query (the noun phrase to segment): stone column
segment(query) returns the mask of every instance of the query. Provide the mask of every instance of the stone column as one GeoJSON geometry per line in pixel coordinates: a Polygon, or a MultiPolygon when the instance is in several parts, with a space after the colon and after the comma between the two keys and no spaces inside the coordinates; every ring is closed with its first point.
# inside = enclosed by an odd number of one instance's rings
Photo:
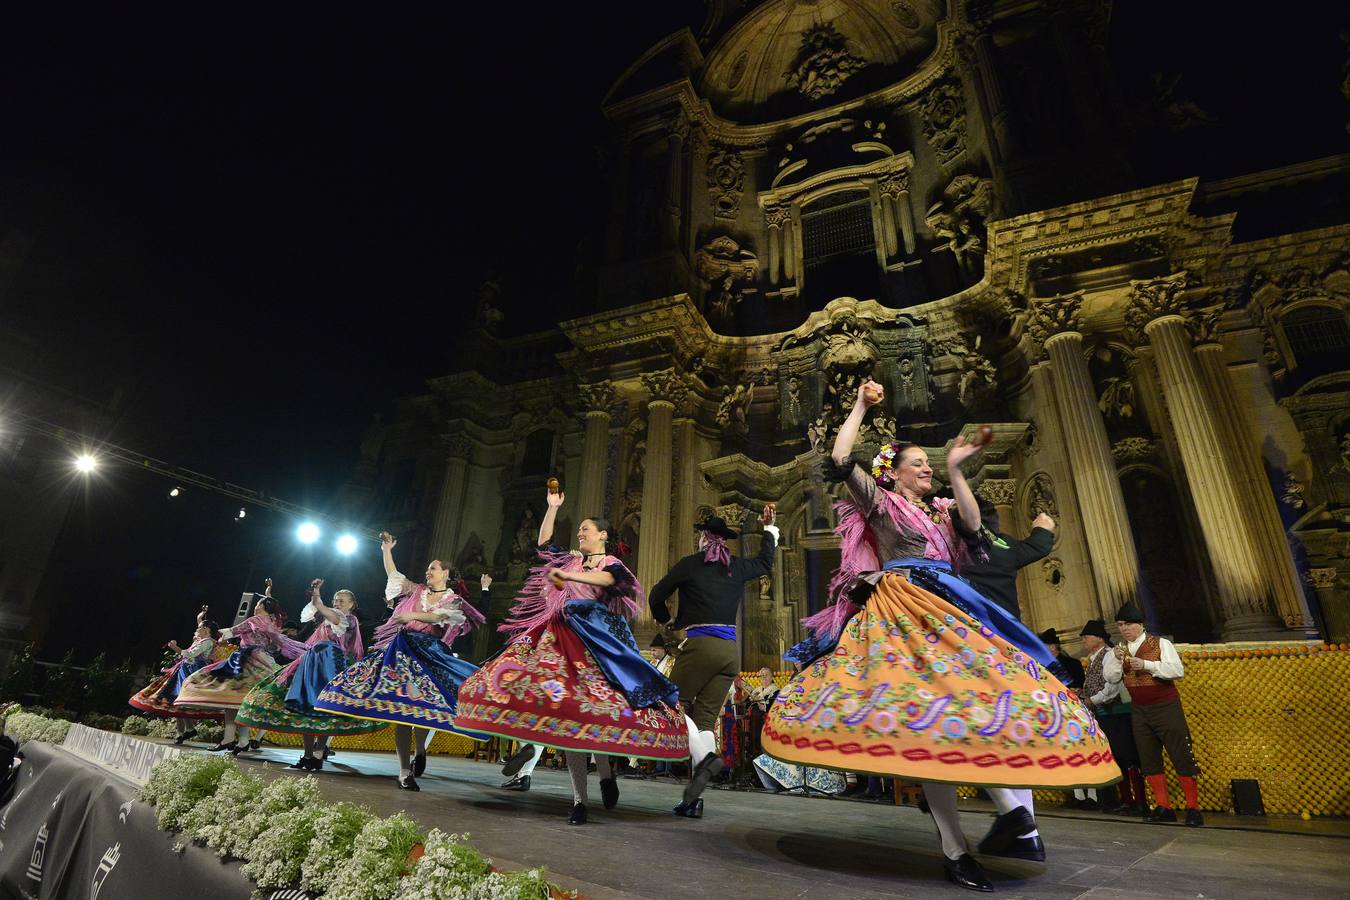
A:
{"type": "Polygon", "coordinates": [[[1280,630],[1273,614],[1270,584],[1248,538],[1247,515],[1223,449],[1224,430],[1218,422],[1218,400],[1206,390],[1192,349],[1182,293],[1186,283],[1185,273],[1164,278],[1132,282],[1129,303],[1125,315],[1127,328],[1146,337],[1153,351],[1164,397],[1168,405],[1194,506],[1217,582],[1224,638],[1230,641],[1274,636],[1280,630]]]}
{"type": "Polygon", "coordinates": [[[467,470],[468,460],[472,452],[472,441],[463,433],[441,436],[441,442],[446,451],[446,465],[431,536],[430,551],[433,557],[448,563],[452,561],[458,545],[467,488],[467,470]]]}
{"type": "Polygon", "coordinates": [[[1350,608],[1338,594],[1337,585],[1339,572],[1336,568],[1329,567],[1311,568],[1308,574],[1310,583],[1316,593],[1321,610],[1328,643],[1341,643],[1350,641],[1350,608]]]}
{"type": "Polygon", "coordinates": [[[1317,629],[1307,605],[1273,492],[1269,483],[1246,408],[1239,401],[1217,335],[1218,309],[1195,322],[1199,344],[1194,352],[1205,390],[1214,403],[1222,447],[1229,469],[1239,486],[1239,496],[1244,497],[1247,514],[1244,520],[1256,559],[1265,563],[1259,568],[1269,581],[1277,613],[1287,629],[1302,637],[1317,638],[1317,629]]]}
{"type": "Polygon", "coordinates": [[[665,238],[667,246],[673,247],[678,245],[683,202],[684,143],[691,127],[688,120],[681,111],[670,122],[667,139],[668,166],[665,238]]]}
{"type": "Polygon", "coordinates": [[[786,228],[789,218],[788,210],[783,207],[772,207],[765,210],[765,218],[768,235],[769,259],[769,267],[768,272],[770,284],[774,286],[778,286],[782,273],[781,265],[783,257],[786,228]]]}
{"type": "Polygon", "coordinates": [[[883,210],[890,210],[890,219],[888,223],[887,248],[889,254],[894,255],[898,250],[897,244],[902,242],[906,255],[912,255],[915,247],[915,239],[913,215],[909,198],[909,176],[907,172],[894,172],[881,177],[878,186],[883,198],[883,210]]]}
{"type": "Polygon", "coordinates": [[[611,410],[619,397],[611,382],[600,383],[580,385],[578,393],[585,413],[585,426],[579,482],[575,490],[576,504],[573,508],[579,517],[607,516],[603,506],[605,496],[611,410]]]}
{"type": "Polygon", "coordinates": [[[1017,484],[1016,479],[998,479],[986,478],[980,485],[977,494],[994,506],[998,516],[1000,531],[1011,536],[1019,536],[1022,529],[1017,526],[1013,511],[1015,501],[1017,484]]]}
{"type": "Polygon", "coordinates": [[[696,535],[694,531],[697,481],[699,459],[696,455],[695,425],[692,419],[685,418],[674,422],[674,435],[676,466],[673,471],[673,497],[674,507],[672,515],[674,534],[672,544],[674,561],[695,551],[696,535]]]}
{"type": "MultiPolygon", "coordinates": [[[[648,418],[637,575],[644,589],[650,589],[668,571],[671,518],[673,419],[676,408],[684,403],[688,389],[682,378],[671,368],[660,372],[643,374],[640,379],[650,394],[648,418]]],[[[652,623],[649,612],[643,608],[636,625],[645,631],[651,630],[652,623]]]]}
{"type": "Polygon", "coordinates": [[[1049,357],[1061,427],[1085,533],[1101,616],[1110,622],[1122,604],[1138,601],[1138,558],[1114,460],[1083,353],[1083,340],[1079,329],[1079,310],[1084,295],[1078,293],[1035,301],[1030,324],[1033,338],[1040,340],[1049,357]]]}

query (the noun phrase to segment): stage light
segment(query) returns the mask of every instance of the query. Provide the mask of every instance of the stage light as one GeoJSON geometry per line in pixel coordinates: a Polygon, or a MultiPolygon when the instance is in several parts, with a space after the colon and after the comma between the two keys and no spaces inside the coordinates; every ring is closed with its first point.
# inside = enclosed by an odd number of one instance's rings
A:
{"type": "Polygon", "coordinates": [[[336,548],[339,553],[345,555],[350,555],[356,552],[358,545],[357,538],[349,534],[344,534],[337,539],[336,548]]]}
{"type": "Polygon", "coordinates": [[[170,490],[169,495],[171,498],[180,496],[181,490],[176,486],[170,490]]]}
{"type": "Polygon", "coordinates": [[[87,474],[95,470],[97,463],[96,459],[91,455],[86,453],[77,457],[75,461],[75,467],[79,472],[87,474]]]}
{"type": "Polygon", "coordinates": [[[236,520],[243,520],[246,516],[246,509],[241,508],[237,515],[236,520]]]}
{"type": "Polygon", "coordinates": [[[307,522],[300,525],[296,533],[297,539],[304,544],[313,544],[318,540],[321,534],[319,527],[312,522],[307,522]]]}

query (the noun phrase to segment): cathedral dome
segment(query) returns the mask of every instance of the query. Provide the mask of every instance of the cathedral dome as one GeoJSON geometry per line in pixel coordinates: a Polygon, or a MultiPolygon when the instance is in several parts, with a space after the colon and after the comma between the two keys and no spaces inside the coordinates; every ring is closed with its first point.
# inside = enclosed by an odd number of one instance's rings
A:
{"type": "Polygon", "coordinates": [[[744,123],[775,121],[858,97],[900,80],[915,71],[935,48],[937,23],[947,14],[944,0],[769,0],[753,10],[727,32],[710,54],[701,77],[701,91],[721,116],[744,123]]]}

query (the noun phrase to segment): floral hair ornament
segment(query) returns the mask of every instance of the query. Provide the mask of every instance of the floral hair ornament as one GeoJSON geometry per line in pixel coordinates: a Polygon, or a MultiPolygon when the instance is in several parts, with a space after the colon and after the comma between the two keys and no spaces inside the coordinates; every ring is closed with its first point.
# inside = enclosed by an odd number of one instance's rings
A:
{"type": "Polygon", "coordinates": [[[879,486],[890,489],[896,483],[893,472],[895,461],[899,452],[899,443],[894,440],[883,445],[872,461],[871,474],[879,486]]]}

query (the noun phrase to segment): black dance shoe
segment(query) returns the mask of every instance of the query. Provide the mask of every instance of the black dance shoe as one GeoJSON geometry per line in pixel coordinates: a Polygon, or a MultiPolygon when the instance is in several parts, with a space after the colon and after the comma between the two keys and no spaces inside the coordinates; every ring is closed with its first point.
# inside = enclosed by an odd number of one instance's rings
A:
{"type": "Polygon", "coordinates": [[[232,743],[220,743],[215,746],[210,748],[206,751],[211,753],[232,750],[235,745],[232,743]]]}
{"type": "Polygon", "coordinates": [[[289,769],[304,771],[309,771],[309,765],[310,757],[306,756],[303,756],[295,762],[286,768],[289,769]]]}
{"type": "Polygon", "coordinates": [[[948,879],[958,886],[969,890],[983,892],[993,892],[994,889],[978,862],[968,854],[964,854],[956,860],[945,860],[945,866],[948,879]]]}
{"type": "Polygon", "coordinates": [[[247,749],[251,752],[257,752],[261,747],[261,740],[257,739],[253,739],[248,742],[247,749]]]}
{"type": "Polygon", "coordinates": [[[500,785],[501,789],[519,792],[525,792],[529,791],[531,784],[531,776],[528,775],[514,777],[500,785]]]}
{"type": "Polygon", "coordinates": [[[1146,822],[1161,824],[1175,824],[1177,820],[1176,814],[1171,808],[1160,806],[1153,809],[1145,818],[1146,822]]]}
{"type": "Polygon", "coordinates": [[[325,748],[322,757],[326,761],[335,755],[333,750],[329,748],[325,748]]]}
{"type": "Polygon", "coordinates": [[[508,777],[516,775],[532,757],[535,749],[533,745],[524,744],[503,763],[501,774],[508,777]]]}
{"type": "Polygon", "coordinates": [[[1034,818],[1026,808],[1020,806],[1008,813],[997,816],[989,832],[978,846],[978,852],[983,855],[994,856],[1007,856],[1009,851],[1022,835],[1036,829],[1034,818]]]}
{"type": "Polygon", "coordinates": [[[400,776],[397,781],[399,789],[416,792],[421,790],[413,776],[400,776]]]}
{"type": "Polygon", "coordinates": [[[1204,820],[1200,810],[1193,808],[1187,808],[1185,816],[1185,825],[1191,827],[1202,827],[1204,824],[1204,820]]]}
{"type": "Polygon", "coordinates": [[[689,818],[703,818],[704,802],[701,797],[692,803],[683,802],[675,807],[672,811],[678,816],[689,818]]]}
{"type": "Polygon", "coordinates": [[[323,759],[316,757],[310,757],[306,768],[312,772],[317,772],[322,770],[323,766],[323,759]]]}
{"type": "Polygon", "coordinates": [[[706,788],[709,782],[724,769],[725,765],[721,757],[714,753],[708,753],[695,767],[683,792],[683,799],[685,803],[691,804],[698,799],[706,788]]]}
{"type": "Polygon", "coordinates": [[[412,767],[413,775],[419,777],[425,773],[426,767],[426,754],[422,753],[414,756],[412,767]]]}
{"type": "Polygon", "coordinates": [[[607,810],[613,809],[617,805],[619,798],[619,790],[616,779],[613,776],[608,778],[602,778],[599,783],[603,806],[607,810]]]}
{"type": "Polygon", "coordinates": [[[587,821],[587,807],[583,804],[579,803],[575,803],[568,818],[568,824],[575,826],[584,825],[587,821]]]}
{"type": "Polygon", "coordinates": [[[1006,851],[998,855],[1005,858],[1011,858],[1035,862],[1044,862],[1046,858],[1045,848],[1041,836],[1036,836],[1025,838],[1017,838],[1006,851]]]}
{"type": "Polygon", "coordinates": [[[182,745],[183,743],[197,735],[197,730],[194,728],[186,731],[178,735],[174,740],[174,745],[182,745]]]}
{"type": "Polygon", "coordinates": [[[237,757],[247,752],[251,752],[251,749],[249,745],[238,745],[236,744],[230,748],[229,752],[233,755],[237,757]]]}

